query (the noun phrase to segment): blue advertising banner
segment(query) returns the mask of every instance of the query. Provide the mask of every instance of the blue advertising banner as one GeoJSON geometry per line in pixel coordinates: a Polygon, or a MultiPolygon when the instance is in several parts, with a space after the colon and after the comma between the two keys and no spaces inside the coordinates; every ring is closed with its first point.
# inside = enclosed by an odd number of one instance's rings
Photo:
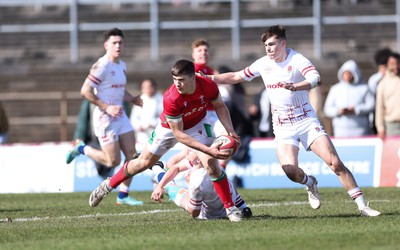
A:
{"type": "MultiPolygon", "coordinates": [[[[226,172],[231,181],[235,176],[242,180],[243,188],[253,189],[270,188],[302,188],[303,186],[288,179],[282,169],[277,159],[275,148],[275,143],[271,140],[253,140],[250,145],[250,162],[246,164],[239,164],[233,161],[229,163],[226,172]]],[[[340,139],[333,140],[339,155],[346,166],[352,172],[360,187],[368,187],[377,186],[379,176],[379,172],[374,173],[380,169],[380,159],[382,143],[379,139],[370,138],[366,139],[354,139],[350,140],[340,139]]],[[[328,166],[317,156],[314,153],[305,151],[304,148],[300,148],[299,155],[299,165],[308,175],[313,175],[318,179],[319,187],[342,187],[338,178],[328,166]]],[[[102,182],[102,178],[98,176],[94,162],[90,159],[84,156],[79,156],[73,163],[75,168],[74,175],[74,191],[91,191],[95,188],[102,182]]],[[[131,185],[131,190],[143,191],[153,189],[153,184],[151,180],[153,175],[151,170],[147,170],[142,173],[135,176],[131,185]]],[[[182,149],[182,145],[178,145],[161,158],[165,162],[173,155],[182,149]]],[[[183,173],[176,180],[178,185],[186,186],[184,182],[183,173]]],[[[119,166],[115,171],[121,167],[119,166]]]]}
{"type": "MultiPolygon", "coordinates": [[[[302,185],[293,182],[288,179],[282,169],[277,159],[274,141],[254,141],[251,143],[250,158],[250,163],[246,164],[239,164],[232,162],[228,165],[227,174],[231,179],[235,176],[241,179],[243,183],[243,187],[252,189],[263,188],[293,188],[302,187],[302,185]]],[[[339,140],[334,140],[338,153],[344,163],[350,170],[356,179],[359,186],[375,186],[374,172],[374,168],[379,162],[381,144],[379,140],[349,140],[345,141],[339,140]]],[[[319,187],[342,187],[338,178],[330,168],[316,155],[312,152],[308,152],[301,148],[299,152],[299,167],[303,169],[307,174],[315,176],[318,179],[319,187]]]]}

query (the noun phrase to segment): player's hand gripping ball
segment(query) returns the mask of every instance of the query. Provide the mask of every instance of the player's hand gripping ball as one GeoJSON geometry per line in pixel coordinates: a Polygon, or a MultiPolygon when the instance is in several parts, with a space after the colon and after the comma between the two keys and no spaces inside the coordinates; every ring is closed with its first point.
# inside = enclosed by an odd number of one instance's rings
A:
{"type": "Polygon", "coordinates": [[[232,155],[238,150],[239,146],[239,142],[232,137],[227,135],[221,135],[223,136],[219,136],[214,140],[213,144],[218,143],[222,143],[222,144],[219,148],[220,151],[229,151],[230,153],[230,155],[232,155]]]}

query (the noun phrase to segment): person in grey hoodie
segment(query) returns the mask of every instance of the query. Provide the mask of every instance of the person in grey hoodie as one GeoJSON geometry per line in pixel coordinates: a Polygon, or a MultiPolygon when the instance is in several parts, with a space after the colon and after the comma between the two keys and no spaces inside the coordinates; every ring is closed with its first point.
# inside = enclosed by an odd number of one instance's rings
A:
{"type": "Polygon", "coordinates": [[[367,84],[363,80],[357,64],[354,60],[348,60],[342,65],[338,71],[338,76],[339,82],[333,85],[330,89],[325,102],[324,108],[324,112],[327,117],[332,118],[333,133],[334,137],[358,137],[373,134],[369,125],[369,114],[374,111],[375,104],[375,100],[373,95],[370,91],[367,84]]]}

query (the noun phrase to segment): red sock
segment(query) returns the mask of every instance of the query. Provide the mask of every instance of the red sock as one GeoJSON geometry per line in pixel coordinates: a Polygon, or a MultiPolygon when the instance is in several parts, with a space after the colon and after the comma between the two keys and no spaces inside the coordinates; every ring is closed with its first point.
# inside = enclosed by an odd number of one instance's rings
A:
{"type": "Polygon", "coordinates": [[[222,172],[221,176],[216,179],[212,179],[213,183],[215,189],[225,208],[229,208],[233,206],[234,206],[234,202],[233,202],[227,177],[225,173],[226,172],[222,172]]]}
{"type": "Polygon", "coordinates": [[[126,162],[121,168],[118,172],[111,177],[109,185],[114,189],[118,186],[124,181],[131,177],[125,173],[125,169],[129,163],[130,162],[126,162]]]}

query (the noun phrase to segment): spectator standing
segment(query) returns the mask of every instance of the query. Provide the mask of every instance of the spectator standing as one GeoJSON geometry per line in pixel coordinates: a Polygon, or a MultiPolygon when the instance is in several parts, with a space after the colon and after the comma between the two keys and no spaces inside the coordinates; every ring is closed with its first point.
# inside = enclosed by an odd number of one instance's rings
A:
{"type": "MultiPolygon", "coordinates": [[[[124,36],[121,30],[114,28],[104,33],[104,47],[106,52],[92,67],[89,74],[83,84],[81,91],[82,96],[96,106],[92,114],[94,133],[98,138],[101,148],[101,150],[92,147],[77,139],[73,144],[73,148],[68,152],[66,160],[67,164],[71,163],[78,155],[83,154],[104,165],[110,168],[118,166],[121,162],[121,149],[123,153],[126,161],[130,161],[136,152],[134,131],[129,119],[126,114],[123,107],[123,101],[137,105],[142,105],[142,100],[138,97],[132,96],[126,89],[127,80],[126,77],[126,65],[120,58],[124,48],[124,36]]],[[[139,205],[144,203],[135,199],[128,195],[131,178],[127,178],[120,187],[117,199],[116,204],[139,205]]]]}
{"type": "MultiPolygon", "coordinates": [[[[384,48],[377,51],[376,52],[374,56],[374,61],[377,67],[377,72],[376,72],[370,76],[368,80],[368,84],[369,88],[375,99],[376,101],[376,94],[377,86],[384,76],[386,72],[387,68],[388,59],[392,52],[389,48],[384,48]]],[[[374,111],[369,115],[370,124],[373,134],[377,134],[377,132],[375,124],[375,108],[374,111]]]]}
{"type": "Polygon", "coordinates": [[[383,139],[387,136],[400,136],[400,54],[394,53],[388,58],[387,72],[384,77],[379,84],[377,89],[376,108],[376,120],[375,122],[378,134],[379,137],[383,139]]]}
{"type": "Polygon", "coordinates": [[[369,77],[368,81],[368,85],[373,95],[376,96],[377,87],[379,83],[383,78],[386,72],[387,68],[388,59],[392,53],[392,51],[388,48],[384,48],[377,51],[376,52],[374,56],[374,61],[377,67],[377,72],[376,72],[369,77]]]}
{"type": "Polygon", "coordinates": [[[157,89],[157,82],[153,79],[149,78],[142,81],[141,86],[141,93],[140,97],[143,101],[142,107],[138,106],[133,106],[130,115],[130,119],[131,123],[135,130],[136,136],[136,142],[142,145],[146,144],[158,122],[159,116],[162,112],[163,108],[163,98],[161,93],[157,89]]]}
{"type": "Polygon", "coordinates": [[[0,103],[0,144],[6,144],[8,140],[9,124],[8,117],[6,112],[1,102],[0,103]]]}
{"type": "Polygon", "coordinates": [[[363,80],[361,73],[357,64],[354,60],[348,60],[338,70],[337,75],[339,82],[333,85],[330,89],[327,96],[324,108],[324,112],[327,117],[332,118],[333,131],[334,137],[358,137],[372,134],[370,126],[369,117],[370,113],[375,109],[375,102],[373,94],[370,91],[367,84],[363,80]]]}

